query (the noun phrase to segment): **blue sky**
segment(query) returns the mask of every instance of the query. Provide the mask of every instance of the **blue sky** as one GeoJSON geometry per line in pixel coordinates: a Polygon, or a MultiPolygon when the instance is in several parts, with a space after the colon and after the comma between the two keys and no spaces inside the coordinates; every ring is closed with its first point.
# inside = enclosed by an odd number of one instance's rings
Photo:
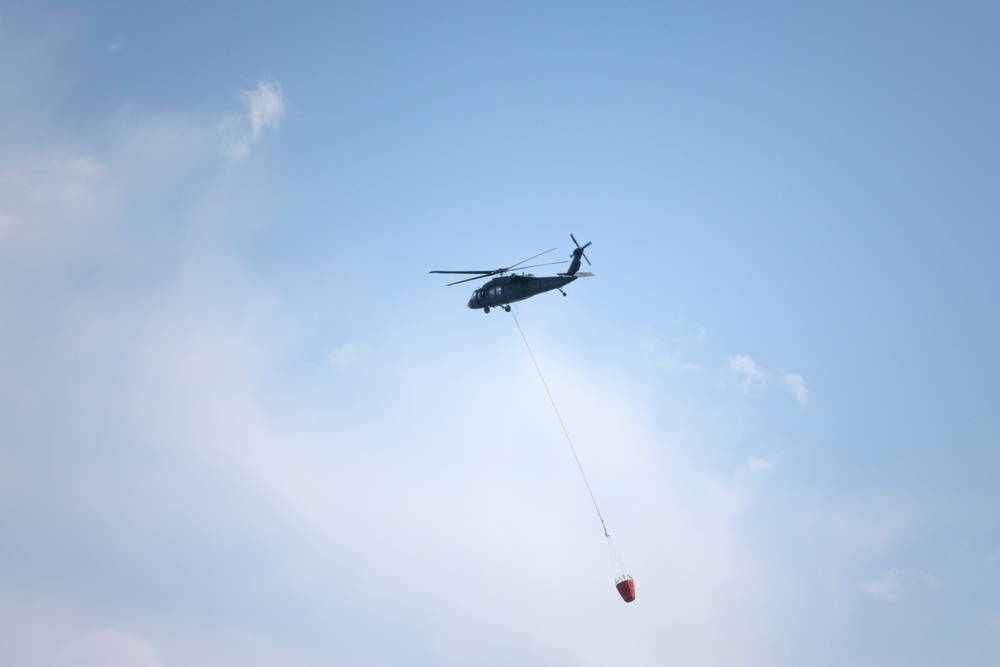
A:
{"type": "Polygon", "coordinates": [[[994,665],[1000,657],[999,373],[1000,139],[1000,10],[992,3],[305,3],[249,7],[220,3],[96,3],[0,4],[0,641],[0,663],[28,667],[504,665],[994,665]],[[512,316],[466,309],[471,284],[451,287],[428,270],[502,267],[551,247],[568,262],[572,234],[586,242],[594,276],[517,305],[517,315],[562,415],[618,549],[637,582],[638,600],[627,606],[616,595],[600,524],[512,316]]]}

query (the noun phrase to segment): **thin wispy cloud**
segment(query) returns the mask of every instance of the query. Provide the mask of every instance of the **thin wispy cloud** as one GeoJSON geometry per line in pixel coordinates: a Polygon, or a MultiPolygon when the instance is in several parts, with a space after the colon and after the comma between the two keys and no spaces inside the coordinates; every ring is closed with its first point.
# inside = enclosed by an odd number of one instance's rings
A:
{"type": "Polygon", "coordinates": [[[684,318],[679,318],[671,322],[669,342],[662,341],[658,336],[649,336],[641,343],[653,356],[657,367],[667,372],[676,374],[690,372],[696,372],[701,370],[701,365],[691,359],[692,350],[696,356],[699,350],[704,347],[707,339],[707,332],[705,327],[700,327],[693,333],[684,318]],[[661,350],[666,344],[672,348],[665,351],[661,350]]]}
{"type": "Polygon", "coordinates": [[[773,469],[773,464],[766,460],[756,456],[750,456],[747,460],[746,464],[742,472],[749,474],[760,474],[768,472],[773,469]]]}
{"type": "Polygon", "coordinates": [[[275,81],[259,80],[255,89],[238,91],[237,96],[246,109],[245,114],[224,116],[220,124],[220,130],[223,141],[223,154],[234,160],[242,159],[248,156],[252,147],[259,139],[265,128],[277,129],[285,113],[286,101],[281,85],[275,81]]]}
{"type": "Polygon", "coordinates": [[[119,39],[109,43],[104,46],[104,51],[107,53],[115,53],[121,51],[124,47],[123,41],[119,39]]]}
{"type": "Polygon", "coordinates": [[[805,404],[808,400],[809,393],[802,376],[794,373],[785,373],[782,382],[791,392],[799,404],[805,404]]]}
{"type": "Polygon", "coordinates": [[[876,579],[859,584],[861,589],[874,598],[889,602],[893,602],[899,599],[905,592],[917,589],[922,590],[938,588],[940,584],[937,578],[925,572],[910,568],[891,570],[876,579]]]}
{"type": "MultiPolygon", "coordinates": [[[[728,367],[740,375],[740,387],[745,394],[749,394],[766,389],[770,383],[770,374],[748,355],[737,355],[728,358],[728,367]]],[[[796,401],[800,404],[804,404],[808,401],[809,393],[803,377],[799,374],[788,372],[782,372],[780,381],[781,385],[788,389],[796,401]]]]}
{"type": "Polygon", "coordinates": [[[657,357],[657,366],[667,372],[676,373],[697,371],[701,369],[698,364],[688,361],[684,357],[681,351],[677,350],[670,353],[665,353],[657,357]]]}
{"type": "Polygon", "coordinates": [[[761,368],[756,363],[750,356],[744,355],[729,357],[728,363],[730,368],[742,375],[741,386],[745,393],[749,393],[756,389],[763,388],[768,383],[768,374],[761,368]]]}
{"type": "Polygon", "coordinates": [[[356,367],[362,363],[367,356],[369,351],[369,346],[364,344],[350,342],[337,347],[331,350],[328,356],[330,363],[334,369],[341,371],[356,367]]]}

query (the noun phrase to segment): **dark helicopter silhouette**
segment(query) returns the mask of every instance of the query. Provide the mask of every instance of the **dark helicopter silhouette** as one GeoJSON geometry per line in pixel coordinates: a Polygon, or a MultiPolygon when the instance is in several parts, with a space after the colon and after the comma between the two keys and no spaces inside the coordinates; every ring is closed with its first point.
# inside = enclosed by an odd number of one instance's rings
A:
{"type": "Polygon", "coordinates": [[[576,246],[571,255],[572,260],[567,272],[547,277],[537,277],[530,274],[521,274],[503,275],[516,268],[526,269],[562,263],[552,262],[521,267],[521,265],[556,249],[552,248],[508,267],[486,271],[447,271],[435,270],[428,273],[453,274],[475,274],[475,276],[447,284],[449,286],[492,276],[496,276],[474,291],[468,303],[469,309],[480,309],[489,314],[491,307],[501,307],[509,313],[511,303],[527,299],[533,296],[556,289],[565,296],[567,295],[561,288],[580,277],[594,276],[592,273],[579,271],[582,259],[591,265],[583,250],[592,243],[590,241],[581,246],[571,233],[571,238],[576,246]]]}

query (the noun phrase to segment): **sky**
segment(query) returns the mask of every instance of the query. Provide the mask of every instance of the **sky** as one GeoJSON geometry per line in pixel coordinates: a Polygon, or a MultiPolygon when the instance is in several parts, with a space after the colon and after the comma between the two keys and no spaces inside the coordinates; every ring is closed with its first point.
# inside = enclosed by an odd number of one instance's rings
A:
{"type": "Polygon", "coordinates": [[[90,3],[0,1],[0,664],[18,667],[383,667],[391,665],[878,666],[996,665],[1000,654],[1000,429],[998,422],[1000,243],[1000,6],[989,2],[510,2],[90,3]],[[569,261],[573,235],[587,247],[593,276],[488,315],[465,307],[473,288],[427,272],[508,266],[552,247],[551,261],[569,261]],[[573,449],[638,596],[626,605],[613,589],[616,570],[573,449]]]}

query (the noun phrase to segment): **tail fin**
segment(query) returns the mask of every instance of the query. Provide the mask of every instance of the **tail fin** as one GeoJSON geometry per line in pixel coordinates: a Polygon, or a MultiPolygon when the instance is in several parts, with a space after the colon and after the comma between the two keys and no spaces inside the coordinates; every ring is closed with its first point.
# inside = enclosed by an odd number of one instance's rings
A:
{"type": "Polygon", "coordinates": [[[589,266],[590,262],[589,259],[585,256],[584,251],[592,242],[588,242],[581,247],[574,237],[571,233],[571,238],[576,246],[576,247],[572,252],[572,261],[568,270],[564,275],[572,276],[577,274],[581,266],[581,258],[586,260],[589,266]]]}
{"type": "Polygon", "coordinates": [[[572,261],[570,266],[565,275],[575,275],[579,270],[581,266],[581,257],[583,253],[582,249],[577,249],[573,250],[572,261]]]}

